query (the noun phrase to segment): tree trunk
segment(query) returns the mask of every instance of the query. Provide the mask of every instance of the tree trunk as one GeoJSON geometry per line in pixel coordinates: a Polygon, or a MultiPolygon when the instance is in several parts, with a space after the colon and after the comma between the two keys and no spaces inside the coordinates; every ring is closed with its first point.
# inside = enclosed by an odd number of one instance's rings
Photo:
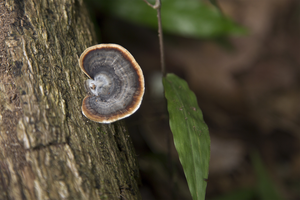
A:
{"type": "Polygon", "coordinates": [[[140,199],[137,183],[139,173],[131,140],[122,122],[105,125],[92,122],[83,116],[81,112],[81,104],[86,93],[83,82],[88,78],[82,73],[78,64],[79,57],[86,47],[96,44],[95,34],[87,11],[82,0],[7,0],[0,3],[0,54],[1,58],[0,77],[0,199],[54,199],[140,199]]]}

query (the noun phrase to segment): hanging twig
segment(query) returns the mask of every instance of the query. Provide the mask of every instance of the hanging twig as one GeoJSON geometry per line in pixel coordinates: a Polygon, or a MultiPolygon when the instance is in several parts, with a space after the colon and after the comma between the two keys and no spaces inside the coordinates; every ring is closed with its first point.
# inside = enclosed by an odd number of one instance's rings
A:
{"type": "Polygon", "coordinates": [[[147,0],[142,0],[148,5],[154,9],[157,10],[158,26],[158,35],[159,37],[160,53],[161,64],[162,74],[164,78],[166,74],[165,69],[164,53],[163,36],[162,30],[161,15],[161,0],[156,0],[156,3],[154,5],[150,4],[147,0]]]}
{"type": "MultiPolygon", "coordinates": [[[[166,76],[164,52],[163,37],[162,27],[161,18],[161,0],[156,0],[156,2],[154,5],[150,4],[147,0],[142,0],[148,5],[154,9],[157,10],[158,26],[158,33],[160,50],[160,54],[161,66],[162,76],[164,77],[166,76]]],[[[173,179],[174,175],[172,162],[171,149],[171,138],[169,133],[167,136],[168,138],[167,137],[168,144],[167,142],[168,154],[168,163],[170,171],[170,176],[171,180],[173,179]]],[[[175,197],[174,188],[174,184],[172,184],[172,197],[175,197]]]]}

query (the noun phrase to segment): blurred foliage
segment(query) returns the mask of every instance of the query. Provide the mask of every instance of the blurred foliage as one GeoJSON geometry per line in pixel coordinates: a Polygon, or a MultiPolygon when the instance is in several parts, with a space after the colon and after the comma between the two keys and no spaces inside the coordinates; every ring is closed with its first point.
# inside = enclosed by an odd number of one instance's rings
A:
{"type": "Polygon", "coordinates": [[[217,0],[209,0],[211,4],[218,8],[220,11],[221,9],[220,8],[217,0]]]}
{"type": "Polygon", "coordinates": [[[189,88],[187,82],[173,74],[167,74],[167,76],[163,78],[163,83],[168,106],[170,128],[173,134],[174,143],[188,183],[191,194],[194,200],[204,200],[207,183],[209,162],[210,158],[210,140],[208,128],[203,119],[202,113],[198,106],[197,100],[195,95],[189,88]]]}
{"type": "MultiPolygon", "coordinates": [[[[236,34],[242,34],[246,33],[245,29],[239,26],[229,19],[224,16],[217,8],[210,4],[199,0],[162,0],[161,14],[162,18],[162,25],[165,32],[183,36],[199,38],[212,38],[236,34]]],[[[88,0],[89,5],[100,7],[100,10],[108,15],[113,15],[128,21],[153,28],[157,29],[157,22],[156,11],[150,7],[142,0],[88,0]]],[[[149,1],[153,3],[155,1],[149,1]]]]}
{"type": "Polygon", "coordinates": [[[254,167],[255,173],[257,178],[257,182],[256,187],[250,188],[245,188],[237,190],[225,195],[211,199],[212,200],[251,200],[255,199],[262,200],[280,200],[284,199],[280,196],[268,174],[267,170],[258,152],[254,151],[251,155],[251,161],[254,167]]]}
{"type": "Polygon", "coordinates": [[[264,165],[262,160],[260,156],[257,152],[253,152],[251,155],[251,159],[254,167],[255,172],[257,176],[257,192],[260,197],[261,200],[271,200],[269,199],[276,200],[280,200],[284,199],[280,196],[268,174],[266,167],[264,165]]]}

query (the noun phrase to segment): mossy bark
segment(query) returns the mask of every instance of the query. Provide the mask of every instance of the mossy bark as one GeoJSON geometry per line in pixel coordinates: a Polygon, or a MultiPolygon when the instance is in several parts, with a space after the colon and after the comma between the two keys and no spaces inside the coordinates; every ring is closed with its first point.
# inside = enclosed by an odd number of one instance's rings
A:
{"type": "Polygon", "coordinates": [[[0,52],[1,65],[0,70],[0,199],[118,199],[140,199],[137,183],[138,177],[138,168],[136,164],[135,155],[130,138],[122,122],[105,125],[92,122],[83,116],[81,112],[81,104],[86,93],[83,83],[87,78],[81,71],[78,65],[78,59],[81,53],[86,48],[97,43],[92,25],[87,11],[82,0],[15,0],[7,0],[0,3],[0,43],[1,47],[0,52]]]}

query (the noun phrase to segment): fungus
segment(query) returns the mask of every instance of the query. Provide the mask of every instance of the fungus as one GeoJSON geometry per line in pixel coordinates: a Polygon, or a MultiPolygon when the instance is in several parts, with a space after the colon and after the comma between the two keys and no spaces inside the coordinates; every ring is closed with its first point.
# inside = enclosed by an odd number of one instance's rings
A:
{"type": "Polygon", "coordinates": [[[82,113],[88,118],[93,121],[101,123],[111,123],[129,116],[135,112],[140,106],[144,93],[144,79],[142,71],[140,67],[131,54],[126,49],[119,45],[115,44],[100,44],[88,48],[81,54],[79,62],[81,70],[91,79],[85,80],[85,87],[88,93],[88,94],[84,99],[82,105],[82,113]]]}

